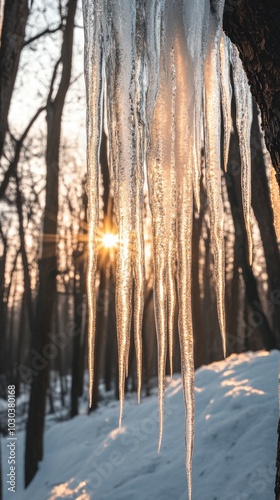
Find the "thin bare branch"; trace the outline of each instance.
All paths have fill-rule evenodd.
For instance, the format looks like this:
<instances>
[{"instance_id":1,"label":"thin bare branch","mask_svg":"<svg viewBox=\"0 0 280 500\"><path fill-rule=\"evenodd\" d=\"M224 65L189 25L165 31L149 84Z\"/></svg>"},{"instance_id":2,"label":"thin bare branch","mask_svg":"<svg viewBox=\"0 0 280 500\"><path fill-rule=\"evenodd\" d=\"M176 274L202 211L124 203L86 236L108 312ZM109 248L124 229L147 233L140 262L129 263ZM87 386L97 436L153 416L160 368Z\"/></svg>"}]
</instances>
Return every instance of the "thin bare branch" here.
<instances>
[{"instance_id":1,"label":"thin bare branch","mask_svg":"<svg viewBox=\"0 0 280 500\"><path fill-rule=\"evenodd\" d=\"M23 133L20 138L16 142L14 159L11 162L6 172L5 173L4 178L0 186L0 201L4 197L10 178L15 175L15 173L19 160L22 147L25 140L31 128L39 116L46 108L46 107L39 108L31 119Z\"/></svg>"},{"instance_id":2,"label":"thin bare branch","mask_svg":"<svg viewBox=\"0 0 280 500\"><path fill-rule=\"evenodd\" d=\"M24 41L23 47L25 47L29 45L35 41L48 34L52 34L57 32L62 29L62 23L60 23L57 27L52 29L48 28L47 28L39 33L38 33L32 37Z\"/></svg>"}]
</instances>

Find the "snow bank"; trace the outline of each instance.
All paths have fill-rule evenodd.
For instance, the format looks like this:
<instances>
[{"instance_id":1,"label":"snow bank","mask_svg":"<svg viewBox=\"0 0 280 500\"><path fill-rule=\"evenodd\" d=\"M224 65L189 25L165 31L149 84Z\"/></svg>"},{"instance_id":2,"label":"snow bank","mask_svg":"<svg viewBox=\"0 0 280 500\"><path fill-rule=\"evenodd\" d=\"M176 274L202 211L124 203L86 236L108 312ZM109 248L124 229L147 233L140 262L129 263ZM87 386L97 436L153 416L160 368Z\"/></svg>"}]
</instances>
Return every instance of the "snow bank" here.
<instances>
[{"instance_id":1,"label":"snow bank","mask_svg":"<svg viewBox=\"0 0 280 500\"><path fill-rule=\"evenodd\" d=\"M2 460L4 499L31 500L187 500L184 448L184 409L181 379L178 375L167 381L166 400L166 420L161 453L157 454L158 427L157 404L157 395L145 398L139 407L134 399L126 402L122 429L118 430L118 405L114 401L90 416L80 416L70 421L54 425L47 430L45 437L45 457L38 473L27 490L23 490L23 474L24 434L19 432L17 444L17 493L7 493L6 477L7 459L6 437L2 439ZM266 353L262 351L232 356L223 361L203 367L196 372L195 385L195 445L193 467L193 500L273 500L278 413L277 387L279 352Z\"/></svg>"}]
</instances>

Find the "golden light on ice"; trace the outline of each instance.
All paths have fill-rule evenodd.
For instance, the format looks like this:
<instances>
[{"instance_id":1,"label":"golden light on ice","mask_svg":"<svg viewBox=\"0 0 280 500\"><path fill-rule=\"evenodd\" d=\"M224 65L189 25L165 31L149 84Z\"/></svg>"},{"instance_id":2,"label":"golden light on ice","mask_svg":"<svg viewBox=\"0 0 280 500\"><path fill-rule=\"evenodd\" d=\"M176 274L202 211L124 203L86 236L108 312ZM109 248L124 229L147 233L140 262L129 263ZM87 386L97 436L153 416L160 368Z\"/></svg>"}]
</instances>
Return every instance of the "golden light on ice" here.
<instances>
[{"instance_id":1,"label":"golden light on ice","mask_svg":"<svg viewBox=\"0 0 280 500\"><path fill-rule=\"evenodd\" d=\"M116 248L118 244L118 235L113 233L111 233L107 232L109 233L104 233L102 237L102 245L104 248L111 249Z\"/></svg>"}]
</instances>

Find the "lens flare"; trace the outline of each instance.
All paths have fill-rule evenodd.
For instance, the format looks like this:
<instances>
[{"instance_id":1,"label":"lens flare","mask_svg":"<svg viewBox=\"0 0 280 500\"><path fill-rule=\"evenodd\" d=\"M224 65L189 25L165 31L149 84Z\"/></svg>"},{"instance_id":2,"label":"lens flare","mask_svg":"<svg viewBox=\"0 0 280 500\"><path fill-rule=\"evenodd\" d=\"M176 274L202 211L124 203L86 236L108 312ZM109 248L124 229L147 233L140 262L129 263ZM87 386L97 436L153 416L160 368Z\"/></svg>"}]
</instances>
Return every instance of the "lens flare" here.
<instances>
[{"instance_id":1,"label":"lens flare","mask_svg":"<svg viewBox=\"0 0 280 500\"><path fill-rule=\"evenodd\" d=\"M118 245L118 235L113 233L111 233L107 232L109 233L104 233L102 237L102 245L104 248L111 249L116 248Z\"/></svg>"}]
</instances>

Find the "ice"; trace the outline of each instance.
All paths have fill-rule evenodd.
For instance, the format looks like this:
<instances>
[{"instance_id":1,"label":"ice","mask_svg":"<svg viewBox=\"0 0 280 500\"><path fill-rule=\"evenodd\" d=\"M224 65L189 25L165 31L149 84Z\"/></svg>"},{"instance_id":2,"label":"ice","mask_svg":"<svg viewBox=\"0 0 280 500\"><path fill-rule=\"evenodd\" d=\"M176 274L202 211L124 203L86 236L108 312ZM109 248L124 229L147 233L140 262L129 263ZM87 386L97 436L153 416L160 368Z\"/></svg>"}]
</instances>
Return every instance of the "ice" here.
<instances>
[{"instance_id":1,"label":"ice","mask_svg":"<svg viewBox=\"0 0 280 500\"><path fill-rule=\"evenodd\" d=\"M116 122L115 135L113 139L116 148L114 161L115 209L119 238L119 246L116 261L116 309L118 344L119 369L120 421L121 426L124 400L125 376L127 371L130 341L133 288L133 251L135 244L133 221L133 214L135 205L136 183L136 129L134 112L133 108L136 55L135 43L136 17L136 4L132 0L129 4L126 0L108 1L109 18L112 23L111 42L111 58L116 56L114 71L107 79L109 87L114 86L113 107L110 119ZM139 279L137 279L135 288L138 289Z\"/></svg>"},{"instance_id":2,"label":"ice","mask_svg":"<svg viewBox=\"0 0 280 500\"><path fill-rule=\"evenodd\" d=\"M230 137L232 127L231 120L231 111L232 91L230 79L230 52L231 44L229 40L224 33L221 37L220 50L220 68L221 90L221 94L223 117L224 128L223 132L224 136L224 144L223 148L224 158L223 157L224 165L224 170L227 171L228 155L229 151Z\"/></svg>"},{"instance_id":3,"label":"ice","mask_svg":"<svg viewBox=\"0 0 280 500\"><path fill-rule=\"evenodd\" d=\"M248 255L250 266L252 263L252 244L251 221L251 161L250 140L250 136L252 120L252 99L249 86L242 65L237 49L233 46L232 55L234 88L236 103L236 125L239 138L239 142L241 161L241 182L242 200L245 224L247 233L248 247Z\"/></svg>"},{"instance_id":4,"label":"ice","mask_svg":"<svg viewBox=\"0 0 280 500\"><path fill-rule=\"evenodd\" d=\"M173 372L173 350L174 328L176 301L176 282L175 278L176 274L176 260L177 256L176 239L176 183L175 156L175 135L176 131L175 116L176 79L174 59L174 52L172 49L171 56L171 69L172 87L171 130L171 156L170 173L171 195L171 208L169 230L169 240L167 262L167 285L168 329L169 351L169 355L170 373L172 378Z\"/></svg>"},{"instance_id":5,"label":"ice","mask_svg":"<svg viewBox=\"0 0 280 500\"><path fill-rule=\"evenodd\" d=\"M95 4L89 0L85 0L83 6L85 30L85 76L87 96L87 147L88 181L87 187L88 199L88 245L90 249L88 263L87 287L89 311L89 330L88 334L89 338L88 360L89 368L89 404L91 407L92 401L92 395L94 371L94 356L95 334L96 308L95 278L97 266L96 245L96 231L98 227L99 203L99 155L102 127L102 94L103 90L102 79L102 65L103 65L101 36L102 24L102 0L96 2Z\"/></svg>"},{"instance_id":6,"label":"ice","mask_svg":"<svg viewBox=\"0 0 280 500\"><path fill-rule=\"evenodd\" d=\"M133 254L134 280L134 339L136 356L137 376L137 386L138 402L140 402L141 393L142 371L142 321L144 304L145 269L144 264L144 238L143 231L144 209L144 195L143 193L144 179L143 165L145 160L143 143L143 139L145 135L145 127L144 125L146 120L144 87L143 82L145 71L145 49L143 45L144 39L144 23L145 19L144 12L141 2L137 2L136 15L137 36L136 51L134 108L134 115L136 134L136 152L136 169L135 174L136 178L135 195L135 201L133 215L133 225L134 231Z\"/></svg>"},{"instance_id":7,"label":"ice","mask_svg":"<svg viewBox=\"0 0 280 500\"><path fill-rule=\"evenodd\" d=\"M176 74L175 121L175 159L177 190L177 252L178 256L177 271L177 278L179 309L179 334L181 353L181 363L186 416L185 427L186 463L188 482L189 499L191 499L192 491L192 462L194 431L194 383L193 336L191 294L191 273L192 239L193 201L193 176L192 172L193 162L192 152L194 151L193 108L195 95L194 74L191 70L192 65L191 56L188 46L184 22L184 2L178 2L174 14L174 28L175 74Z\"/></svg>"},{"instance_id":8,"label":"ice","mask_svg":"<svg viewBox=\"0 0 280 500\"><path fill-rule=\"evenodd\" d=\"M217 14L211 15L210 20L209 35L205 68L205 99L206 157L206 184L207 194L210 210L210 226L211 236L214 252L214 267L215 283L217 299L217 309L222 341L224 356L226 353L226 332L224 298L225 278L223 221L224 217L223 210L223 204L221 192L220 143L221 136L220 95L220 75L219 52L223 6L223 1L217 2Z\"/></svg>"},{"instance_id":9,"label":"ice","mask_svg":"<svg viewBox=\"0 0 280 500\"><path fill-rule=\"evenodd\" d=\"M119 365L120 425L122 421L125 377L127 377L131 334L132 313L137 366L138 398L140 402L142 371L142 322L145 288L145 269L143 225L144 219L144 184L148 183L153 245L154 299L158 349L159 450L163 435L165 378L167 350L169 345L171 375L173 371L172 353L176 302L178 299L179 331L185 412L185 436L189 500L192 494L192 460L194 436L194 376L191 277L193 207L200 209L200 194L202 153L205 160L207 197L210 211L210 228L214 259L214 271L218 314L224 355L226 351L224 296L225 280L221 154L223 148L223 167L227 167L231 125L230 55L233 51L234 90L237 102L237 127L239 136L242 168L242 195L245 221L248 237L250 260L252 255L250 224L250 157L251 97L241 63L229 40L222 33L223 0L217 0L212 4L207 0L152 0L148 2L139 0L84 0L85 40L85 56L88 120L89 265L88 280L89 314L89 352L90 392L92 393L95 326L96 231L98 227L99 199L99 150L102 127L106 127L108 135L108 154L119 244L116 260L116 311ZM223 115L223 131L221 127L221 108ZM103 100L105 117L102 125Z\"/></svg>"}]
</instances>

